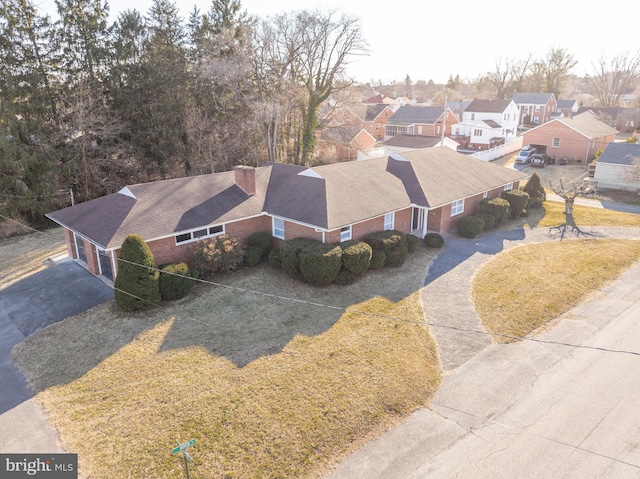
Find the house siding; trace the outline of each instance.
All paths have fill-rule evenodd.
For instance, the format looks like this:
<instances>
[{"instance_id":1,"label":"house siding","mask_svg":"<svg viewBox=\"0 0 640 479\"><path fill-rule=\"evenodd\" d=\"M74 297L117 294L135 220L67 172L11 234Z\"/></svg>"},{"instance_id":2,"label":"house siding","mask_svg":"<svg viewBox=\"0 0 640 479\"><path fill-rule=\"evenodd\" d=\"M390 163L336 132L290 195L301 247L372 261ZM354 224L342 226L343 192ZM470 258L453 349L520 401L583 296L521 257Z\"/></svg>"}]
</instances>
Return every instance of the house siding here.
<instances>
[{"instance_id":1,"label":"house siding","mask_svg":"<svg viewBox=\"0 0 640 479\"><path fill-rule=\"evenodd\" d=\"M523 134L523 144L540 144L547 145L547 154L551 156L562 157L575 158L581 161L586 162L593 158L595 152L615 140L615 133L595 139L589 139L580 133L558 121L555 120ZM553 147L553 138L560 138L560 143L559 147Z\"/></svg>"},{"instance_id":2,"label":"house siding","mask_svg":"<svg viewBox=\"0 0 640 479\"><path fill-rule=\"evenodd\" d=\"M640 191L640 181L633 182L627 179L627 175L630 173L631 167L626 165L622 165L602 163L597 162L594 176L594 180L598 182L598 187L630 191Z\"/></svg>"}]
</instances>

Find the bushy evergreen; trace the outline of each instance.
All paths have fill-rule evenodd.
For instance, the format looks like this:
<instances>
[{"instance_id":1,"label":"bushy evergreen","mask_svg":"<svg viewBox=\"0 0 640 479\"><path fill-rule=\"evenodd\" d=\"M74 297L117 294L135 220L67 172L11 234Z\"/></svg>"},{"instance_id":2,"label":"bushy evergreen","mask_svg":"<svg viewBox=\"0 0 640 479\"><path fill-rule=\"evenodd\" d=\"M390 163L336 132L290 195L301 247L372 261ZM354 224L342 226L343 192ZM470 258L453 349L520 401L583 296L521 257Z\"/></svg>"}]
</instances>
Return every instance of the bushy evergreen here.
<instances>
[{"instance_id":1,"label":"bushy evergreen","mask_svg":"<svg viewBox=\"0 0 640 479\"><path fill-rule=\"evenodd\" d=\"M416 249L420 242L420 240L417 236L411 235L406 235L407 244L409 253L413 253Z\"/></svg>"},{"instance_id":2,"label":"bushy evergreen","mask_svg":"<svg viewBox=\"0 0 640 479\"><path fill-rule=\"evenodd\" d=\"M186 296L192 288L194 284L193 278L196 277L196 273L191 271L186 263L182 262L165 265L160 268L159 284L160 292L162 300L170 301L179 299Z\"/></svg>"},{"instance_id":3,"label":"bushy evergreen","mask_svg":"<svg viewBox=\"0 0 640 479\"><path fill-rule=\"evenodd\" d=\"M277 269L282 269L282 262L279 249L275 249L270 251L268 255L268 263L270 267Z\"/></svg>"},{"instance_id":4,"label":"bushy evergreen","mask_svg":"<svg viewBox=\"0 0 640 479\"><path fill-rule=\"evenodd\" d=\"M318 243L312 247L310 246L302 249L299 254L300 271L304 281L315 286L326 286L334 282L342 266L342 250L340 246Z\"/></svg>"},{"instance_id":5,"label":"bushy evergreen","mask_svg":"<svg viewBox=\"0 0 640 479\"><path fill-rule=\"evenodd\" d=\"M313 247L320 242L311 239L303 238L294 238L283 241L279 249L282 268L289 276L296 277L301 274L300 267L300 253L306 248Z\"/></svg>"},{"instance_id":6,"label":"bushy evergreen","mask_svg":"<svg viewBox=\"0 0 640 479\"><path fill-rule=\"evenodd\" d=\"M485 224L481 217L473 216L465 216L459 218L457 222L457 227L458 233L467 238L474 238L483 231Z\"/></svg>"},{"instance_id":7,"label":"bushy evergreen","mask_svg":"<svg viewBox=\"0 0 640 479\"><path fill-rule=\"evenodd\" d=\"M386 254L381 250L373 249L369 269L379 269L385 266Z\"/></svg>"},{"instance_id":8,"label":"bushy evergreen","mask_svg":"<svg viewBox=\"0 0 640 479\"><path fill-rule=\"evenodd\" d=\"M258 265L262 259L264 255L264 251L262 247L254 245L249 245L246 249L244 259L244 264L249 267L254 267Z\"/></svg>"},{"instance_id":9,"label":"bushy evergreen","mask_svg":"<svg viewBox=\"0 0 640 479\"><path fill-rule=\"evenodd\" d=\"M153 254L142 237L134 234L129 234L124 241L118 255L118 272L114 284L115 291L114 295L116 304L125 311L134 311L147 309L156 305L160 302L161 298L159 284L159 275Z\"/></svg>"},{"instance_id":10,"label":"bushy evergreen","mask_svg":"<svg viewBox=\"0 0 640 479\"><path fill-rule=\"evenodd\" d=\"M435 232L430 232L425 235L424 240L425 245L429 247L436 248L442 248L445 242L443 237L439 233Z\"/></svg>"},{"instance_id":11,"label":"bushy evergreen","mask_svg":"<svg viewBox=\"0 0 640 479\"><path fill-rule=\"evenodd\" d=\"M197 241L192 250L192 255L194 264L197 270L206 275L210 275L216 273L228 273L237 269L243 263L244 259L245 251L238 239L225 234L211 238Z\"/></svg>"},{"instance_id":12,"label":"bushy evergreen","mask_svg":"<svg viewBox=\"0 0 640 479\"><path fill-rule=\"evenodd\" d=\"M486 213L478 213L480 214L475 215L480 218L484 221L485 225L484 226L484 230L489 230L493 228L494 228L496 219L493 215Z\"/></svg>"},{"instance_id":13,"label":"bushy evergreen","mask_svg":"<svg viewBox=\"0 0 640 479\"><path fill-rule=\"evenodd\" d=\"M521 190L512 190L514 189L502 192L502 197L508 201L510 206L510 213L509 218L514 219L519 218L526 207L528 203L529 199L529 195L525 192Z\"/></svg>"},{"instance_id":14,"label":"bushy evergreen","mask_svg":"<svg viewBox=\"0 0 640 479\"><path fill-rule=\"evenodd\" d=\"M358 242L352 241L339 244L341 245L342 251L342 267L350 272L357 277L358 277L368 270L371 261L372 253L372 249L370 245L364 242Z\"/></svg>"},{"instance_id":15,"label":"bushy evergreen","mask_svg":"<svg viewBox=\"0 0 640 479\"><path fill-rule=\"evenodd\" d=\"M365 237L364 241L371 246L372 250L384 253L384 266L400 266L405 261L408 249L406 234L396 230L387 230L373 233Z\"/></svg>"},{"instance_id":16,"label":"bushy evergreen","mask_svg":"<svg viewBox=\"0 0 640 479\"><path fill-rule=\"evenodd\" d=\"M522 191L526 192L529 196L529 200L526 209L537 208L541 208L545 200L546 202L546 192L537 173L534 173L528 181L524 187L522 187Z\"/></svg>"},{"instance_id":17,"label":"bushy evergreen","mask_svg":"<svg viewBox=\"0 0 640 479\"><path fill-rule=\"evenodd\" d=\"M495 217L495 226L499 225L505 220L509 217L510 211L510 204L506 199L502 198L494 198L492 199L486 198L480 201L480 212L490 214Z\"/></svg>"},{"instance_id":18,"label":"bushy evergreen","mask_svg":"<svg viewBox=\"0 0 640 479\"><path fill-rule=\"evenodd\" d=\"M250 236L248 240L248 246L256 246L261 248L263 252L263 257L266 257L268 255L272 248L273 237L269 233L263 232L258 232Z\"/></svg>"}]
</instances>

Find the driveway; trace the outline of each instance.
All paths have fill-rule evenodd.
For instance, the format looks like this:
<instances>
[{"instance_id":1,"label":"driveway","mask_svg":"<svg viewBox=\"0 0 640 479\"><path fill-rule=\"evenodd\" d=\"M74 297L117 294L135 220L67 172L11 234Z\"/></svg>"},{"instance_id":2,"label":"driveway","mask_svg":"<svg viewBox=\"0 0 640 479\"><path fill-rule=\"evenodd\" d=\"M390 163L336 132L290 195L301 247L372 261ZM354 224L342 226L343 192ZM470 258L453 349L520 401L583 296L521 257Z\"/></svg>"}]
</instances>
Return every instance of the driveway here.
<instances>
[{"instance_id":1,"label":"driveway","mask_svg":"<svg viewBox=\"0 0 640 479\"><path fill-rule=\"evenodd\" d=\"M636 265L610 286L561 317L552 328L534 337L545 342L526 341L505 345L493 344L486 335L473 309L469 295L472 272L499 250L530 242L559 240L539 230L515 230L486 234L475 240L448 239L440 261L432 262L422 293L427 319L434 324L431 330L438 344L446 375L429 408L417 411L404 424L391 430L345 459L327 479L488 478L537 478L541 477L584 478L634 478L640 476L640 377L637 373L640 361L640 265ZM639 239L639 230L627 228L599 228L592 231L600 236Z\"/></svg>"},{"instance_id":2,"label":"driveway","mask_svg":"<svg viewBox=\"0 0 640 479\"><path fill-rule=\"evenodd\" d=\"M84 311L113 298L113 292L111 288L77 264L71 261L66 261L27 277L5 288L0 291L0 388L2 392L0 399L0 452L56 452L50 448L56 444L51 442L51 435L46 432L48 428L44 416L37 406L30 401L32 394L27 385L24 377L11 361L11 349L31 334L47 326Z\"/></svg>"}]
</instances>

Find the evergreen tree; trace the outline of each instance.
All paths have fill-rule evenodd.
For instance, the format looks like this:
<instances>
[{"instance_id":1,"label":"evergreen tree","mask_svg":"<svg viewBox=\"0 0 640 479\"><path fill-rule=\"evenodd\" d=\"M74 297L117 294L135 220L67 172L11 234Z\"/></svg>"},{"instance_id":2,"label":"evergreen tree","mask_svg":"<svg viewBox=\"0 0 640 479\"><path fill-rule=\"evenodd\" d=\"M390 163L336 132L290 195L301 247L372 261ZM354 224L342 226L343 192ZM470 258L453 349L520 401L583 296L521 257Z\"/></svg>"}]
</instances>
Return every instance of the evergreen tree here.
<instances>
[{"instance_id":1,"label":"evergreen tree","mask_svg":"<svg viewBox=\"0 0 640 479\"><path fill-rule=\"evenodd\" d=\"M122 309L126 311L134 311L147 309L159 303L161 299L159 285L159 275L153 255L145 241L138 235L132 234L127 236L121 247L118 257L118 272L114 283L115 291L115 302Z\"/></svg>"},{"instance_id":2,"label":"evergreen tree","mask_svg":"<svg viewBox=\"0 0 640 479\"><path fill-rule=\"evenodd\" d=\"M528 181L526 185L522 189L523 191L529 194L529 199L527 209L532 208L538 208L542 207L543 202L546 201L546 194L545 190L537 173L534 173Z\"/></svg>"}]
</instances>

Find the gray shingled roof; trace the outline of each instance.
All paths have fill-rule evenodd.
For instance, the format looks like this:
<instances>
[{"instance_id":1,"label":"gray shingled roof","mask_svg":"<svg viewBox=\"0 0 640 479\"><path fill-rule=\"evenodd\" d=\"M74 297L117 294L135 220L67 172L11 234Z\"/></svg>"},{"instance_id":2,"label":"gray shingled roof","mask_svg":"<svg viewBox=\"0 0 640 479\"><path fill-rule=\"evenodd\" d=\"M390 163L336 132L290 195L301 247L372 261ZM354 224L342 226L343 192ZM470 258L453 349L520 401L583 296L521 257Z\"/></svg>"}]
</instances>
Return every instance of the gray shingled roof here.
<instances>
[{"instance_id":1,"label":"gray shingled roof","mask_svg":"<svg viewBox=\"0 0 640 479\"><path fill-rule=\"evenodd\" d=\"M547 123L538 126L528 131L533 131L541 128L545 129L552 128L552 124L555 122L559 122L572 129L589 139L595 139L600 138L617 133L617 130L604 123L596 118L593 113L588 111L569 118L565 117L557 118Z\"/></svg>"},{"instance_id":2,"label":"gray shingled roof","mask_svg":"<svg viewBox=\"0 0 640 479\"><path fill-rule=\"evenodd\" d=\"M250 197L234 183L234 171L130 186L120 192L50 213L50 218L107 249L118 248L129 233L140 234L146 241L169 236L200 227L224 223L262 214L268 214L288 219L326 230L332 230L415 205L433 208L526 178L526 174L464 155L445 147L437 147L368 160L334 164L310 168L281 164L270 164L256 169L256 194Z\"/></svg>"},{"instance_id":3,"label":"gray shingled roof","mask_svg":"<svg viewBox=\"0 0 640 479\"><path fill-rule=\"evenodd\" d=\"M513 101L517 104L539 104L544 105L550 100L554 93L552 93L521 92L523 93L515 93L513 96Z\"/></svg>"},{"instance_id":4,"label":"gray shingled roof","mask_svg":"<svg viewBox=\"0 0 640 479\"><path fill-rule=\"evenodd\" d=\"M441 141L441 137L418 135L396 135L383 142L383 145L388 146L394 146L410 148L424 148L436 146Z\"/></svg>"},{"instance_id":5,"label":"gray shingled roof","mask_svg":"<svg viewBox=\"0 0 640 479\"><path fill-rule=\"evenodd\" d=\"M511 102L511 100L494 99L490 100L480 99L474 99L467 107L464 112L473 112L496 113L500 113L504 112Z\"/></svg>"},{"instance_id":6,"label":"gray shingled roof","mask_svg":"<svg viewBox=\"0 0 640 479\"><path fill-rule=\"evenodd\" d=\"M599 163L603 163L628 166L632 165L635 160L640 159L640 144L626 143L612 143L614 142L608 144L597 161Z\"/></svg>"},{"instance_id":7,"label":"gray shingled roof","mask_svg":"<svg viewBox=\"0 0 640 479\"><path fill-rule=\"evenodd\" d=\"M416 123L427 124L433 124L443 115L443 107L408 106L400 106L388 120L387 124L412 124Z\"/></svg>"}]
</instances>

